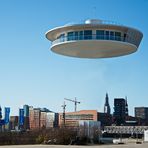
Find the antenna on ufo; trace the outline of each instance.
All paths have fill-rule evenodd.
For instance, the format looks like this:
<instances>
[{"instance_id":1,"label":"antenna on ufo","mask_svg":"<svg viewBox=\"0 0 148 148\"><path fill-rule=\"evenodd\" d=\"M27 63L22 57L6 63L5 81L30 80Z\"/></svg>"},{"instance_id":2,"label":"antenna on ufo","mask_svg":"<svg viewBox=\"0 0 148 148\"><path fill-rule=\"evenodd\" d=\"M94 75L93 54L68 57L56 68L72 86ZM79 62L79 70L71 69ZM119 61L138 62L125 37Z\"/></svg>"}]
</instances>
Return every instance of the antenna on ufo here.
<instances>
[{"instance_id":1,"label":"antenna on ufo","mask_svg":"<svg viewBox=\"0 0 148 148\"><path fill-rule=\"evenodd\" d=\"M93 6L92 13L93 18L96 18L96 8L97 10L96 6Z\"/></svg>"}]
</instances>

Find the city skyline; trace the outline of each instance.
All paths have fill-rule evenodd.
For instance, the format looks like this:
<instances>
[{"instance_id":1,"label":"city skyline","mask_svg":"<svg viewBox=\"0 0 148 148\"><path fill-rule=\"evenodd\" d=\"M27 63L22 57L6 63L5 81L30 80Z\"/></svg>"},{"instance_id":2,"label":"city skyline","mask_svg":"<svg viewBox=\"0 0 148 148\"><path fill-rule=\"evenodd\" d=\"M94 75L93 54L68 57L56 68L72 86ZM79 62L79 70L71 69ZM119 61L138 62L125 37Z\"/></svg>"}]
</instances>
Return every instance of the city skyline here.
<instances>
[{"instance_id":1,"label":"city skyline","mask_svg":"<svg viewBox=\"0 0 148 148\"><path fill-rule=\"evenodd\" d=\"M23 104L23 105L18 107L18 111L17 113L13 115L14 114L11 114L11 110L12 112L12 113L14 112L10 109L12 108L8 106L0 106L0 114L4 120L5 116L5 111L6 113L5 109L9 108L9 114L10 112L11 116L19 116L20 112L20 110L24 109L27 106L31 108L39 109L43 111L43 110L46 111L57 113L62 113L63 111L63 110L59 112L55 112L55 110L50 110L48 107L44 106L40 107L42 106L38 106L40 105L34 107L33 105L29 104ZM113 103L114 105L110 107L110 104L112 104L112 102L109 101L108 93L106 93L106 96L104 98L104 108L103 110L99 110L99 111L96 109L89 109L91 110L95 110L101 113L105 113L109 114L113 116L115 111L115 104ZM65 112L75 112L79 111L77 112L81 111L81 109L77 110L76 111L76 106L75 106L76 104L74 103L74 100L73 100L65 98L64 97L63 103L64 101L65 108ZM129 110L128 106L128 102L127 97L123 98L116 98L118 97L114 98L114 102L116 99L120 100L120 99L125 101L126 102L125 105L127 107L125 107L127 115L128 115L128 110ZM67 107L67 105L69 101L71 101L73 105L74 110L71 109L70 111L66 109ZM137 108L148 108L147 106L133 106L133 107L134 112L136 107ZM29 116L25 114L27 114L30 112L26 113L26 111L24 111L24 116ZM135 117L135 112L134 113L133 115L129 114L129 116L131 116ZM109 109L107 113L107 109L106 107L109 107L108 109ZM80 102L78 102L76 99L75 101L79 103L78 104L80 104ZM63 108L63 105L60 106ZM87 109L82 109L85 110L89 110Z\"/></svg>"},{"instance_id":2,"label":"city skyline","mask_svg":"<svg viewBox=\"0 0 148 148\"><path fill-rule=\"evenodd\" d=\"M147 54L148 56L147 45L148 32L147 28L148 22L145 18L148 6L148 2L145 0L140 1L136 0L126 1L110 0L91 0L87 1L81 0L72 1L64 0L60 2L58 1L42 1L28 0L24 1L14 0L13 2L6 0L0 2L0 12L1 24L0 31L1 33L0 38L1 42L0 47L0 65L1 69L0 76L1 87L0 92L0 104L2 107L9 106L12 108L12 114L18 114L18 107L24 104L30 104L37 107L46 107L56 112L62 112L61 106L65 98L73 99L77 96L77 100L82 103L78 106L78 110L87 109L96 109L103 112L105 94L108 92L110 105L113 106L113 99L117 97L122 98L127 96L129 108L129 114L133 114L134 110L134 106L148 106L147 96L148 97L147 87L148 79L146 79L148 72L146 66L148 63ZM142 30L144 36L137 52L130 55L116 58L102 59L86 59L72 58L58 55L51 52L49 43L45 37L45 32L50 29L55 27L64 25L73 22L80 22L90 18L94 18L113 21ZM67 111L73 111L73 103L67 101Z\"/></svg>"}]
</instances>

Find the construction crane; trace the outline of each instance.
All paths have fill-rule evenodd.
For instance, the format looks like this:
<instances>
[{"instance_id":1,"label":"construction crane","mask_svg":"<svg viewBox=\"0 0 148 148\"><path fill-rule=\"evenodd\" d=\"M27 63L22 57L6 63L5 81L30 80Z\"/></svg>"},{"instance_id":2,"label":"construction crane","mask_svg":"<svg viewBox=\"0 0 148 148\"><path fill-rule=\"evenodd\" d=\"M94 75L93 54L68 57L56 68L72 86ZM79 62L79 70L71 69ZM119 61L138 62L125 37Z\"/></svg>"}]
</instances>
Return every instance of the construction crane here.
<instances>
[{"instance_id":1,"label":"construction crane","mask_svg":"<svg viewBox=\"0 0 148 148\"><path fill-rule=\"evenodd\" d=\"M65 113L66 107L65 100L62 106L61 106L63 109L63 124L65 128Z\"/></svg>"},{"instance_id":2,"label":"construction crane","mask_svg":"<svg viewBox=\"0 0 148 148\"><path fill-rule=\"evenodd\" d=\"M69 101L74 102L75 107L74 111L76 112L77 108L77 104L80 104L80 102L76 100L76 96L75 99L75 100L64 98L64 99Z\"/></svg>"}]
</instances>

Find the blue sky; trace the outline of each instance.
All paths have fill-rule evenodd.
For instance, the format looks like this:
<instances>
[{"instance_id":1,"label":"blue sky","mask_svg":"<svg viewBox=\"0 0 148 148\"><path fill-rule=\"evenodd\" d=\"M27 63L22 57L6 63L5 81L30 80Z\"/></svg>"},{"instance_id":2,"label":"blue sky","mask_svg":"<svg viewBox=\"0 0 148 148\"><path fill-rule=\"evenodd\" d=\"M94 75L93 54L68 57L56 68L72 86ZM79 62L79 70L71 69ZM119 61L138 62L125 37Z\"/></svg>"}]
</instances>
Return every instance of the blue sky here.
<instances>
[{"instance_id":1,"label":"blue sky","mask_svg":"<svg viewBox=\"0 0 148 148\"><path fill-rule=\"evenodd\" d=\"M11 107L11 115L18 115L18 108L25 104L31 105L35 107L46 107L53 111L60 112L62 111L61 105L62 105L64 98L74 99L75 96L81 103L78 107L78 109L96 109L99 111L103 111L105 93L108 92L110 100L111 109L113 113L113 100L117 97L128 97L129 111L133 116L134 106L148 106L148 53L147 46L148 48L148 22L147 18L148 2L147 0L12 0L0 0L0 103L2 107L9 106ZM116 58L102 59L84 59L74 58L58 55L50 51L50 42L45 37L45 32L52 28L66 24L70 22L81 23L88 18L94 18L106 20L111 20L129 26L137 28L143 32L144 36L137 52L130 55ZM74 105L70 102L66 102L67 106L65 111L74 111Z\"/></svg>"}]
</instances>

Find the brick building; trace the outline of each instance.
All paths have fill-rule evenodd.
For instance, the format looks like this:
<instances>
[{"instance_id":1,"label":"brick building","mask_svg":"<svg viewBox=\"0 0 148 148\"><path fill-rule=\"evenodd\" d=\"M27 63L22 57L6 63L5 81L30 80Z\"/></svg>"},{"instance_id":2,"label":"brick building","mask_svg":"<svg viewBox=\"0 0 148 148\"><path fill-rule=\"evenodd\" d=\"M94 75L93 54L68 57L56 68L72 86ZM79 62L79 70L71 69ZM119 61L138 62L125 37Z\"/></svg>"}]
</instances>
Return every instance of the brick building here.
<instances>
[{"instance_id":1,"label":"brick building","mask_svg":"<svg viewBox=\"0 0 148 148\"><path fill-rule=\"evenodd\" d=\"M96 111L98 110L80 110L82 111L72 112L66 112L65 115L65 126L70 127L76 127L78 126L80 121L100 121L102 126L111 125L112 121L112 117L111 115L107 113L101 113ZM59 113L59 126L62 126L64 124L63 113Z\"/></svg>"},{"instance_id":2,"label":"brick building","mask_svg":"<svg viewBox=\"0 0 148 148\"><path fill-rule=\"evenodd\" d=\"M29 121L30 129L39 129L40 127L40 110L41 109L37 108L30 107L29 110Z\"/></svg>"},{"instance_id":3,"label":"brick building","mask_svg":"<svg viewBox=\"0 0 148 148\"><path fill-rule=\"evenodd\" d=\"M82 111L72 112L66 112L65 115L65 126L72 127L78 126L79 125L79 121L82 120L90 120L97 121L97 110L80 110ZM62 126L64 122L63 115L63 113L59 113L59 126Z\"/></svg>"}]
</instances>

